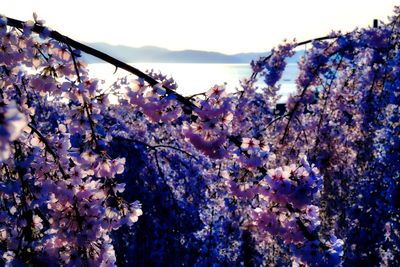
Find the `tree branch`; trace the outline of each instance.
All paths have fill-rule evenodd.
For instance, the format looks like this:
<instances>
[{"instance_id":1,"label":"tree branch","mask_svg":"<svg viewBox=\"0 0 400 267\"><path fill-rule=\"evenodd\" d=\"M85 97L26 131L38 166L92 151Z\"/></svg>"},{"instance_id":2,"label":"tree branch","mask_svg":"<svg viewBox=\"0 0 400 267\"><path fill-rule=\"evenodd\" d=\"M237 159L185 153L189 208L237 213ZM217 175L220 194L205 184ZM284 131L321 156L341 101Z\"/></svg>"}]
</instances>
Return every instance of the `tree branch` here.
<instances>
[{"instance_id":1,"label":"tree branch","mask_svg":"<svg viewBox=\"0 0 400 267\"><path fill-rule=\"evenodd\" d=\"M54 39L67 45L103 60L113 65L117 68L123 69L137 76L138 77L142 78L152 86L160 83L150 76L139 70L111 56L93 48L89 46L85 45L62 34L56 31L50 31L49 37ZM168 88L164 86L162 86L166 91L170 95L174 95L178 101L191 110L195 109L197 107L195 105L183 96ZM7 25L16 28L23 29L25 23L22 21L7 17ZM35 24L31 31L41 34L47 27Z\"/></svg>"},{"instance_id":2,"label":"tree branch","mask_svg":"<svg viewBox=\"0 0 400 267\"><path fill-rule=\"evenodd\" d=\"M52 148L47 139L43 136L41 132L37 129L30 123L29 122L28 126L39 138L41 142L45 145L45 149L52 155L55 161L58 165L60 171L65 180L67 177L68 179L68 176L61 164L59 160L59 156L57 154Z\"/></svg>"}]
</instances>

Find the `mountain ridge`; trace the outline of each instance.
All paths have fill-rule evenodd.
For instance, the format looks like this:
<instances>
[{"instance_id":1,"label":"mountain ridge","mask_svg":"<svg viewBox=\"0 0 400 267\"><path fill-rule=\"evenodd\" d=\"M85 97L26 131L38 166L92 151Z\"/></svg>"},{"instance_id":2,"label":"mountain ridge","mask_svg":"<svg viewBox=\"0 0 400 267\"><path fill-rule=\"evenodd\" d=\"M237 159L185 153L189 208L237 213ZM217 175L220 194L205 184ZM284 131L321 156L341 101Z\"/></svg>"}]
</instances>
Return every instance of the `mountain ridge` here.
<instances>
[{"instance_id":1,"label":"mountain ridge","mask_svg":"<svg viewBox=\"0 0 400 267\"><path fill-rule=\"evenodd\" d=\"M198 50L193 50L191 49L175 51L160 47L154 46L131 47L124 45L113 45L102 42L98 42L94 43L85 43L88 45L107 54L125 62L134 63L144 62L155 63L233 63L242 63L246 64L257 58L268 55L270 52L257 52L239 53L230 55L219 52ZM88 63L93 63L102 62L101 60L89 55L85 55L84 58ZM290 62L297 62L299 57L299 52L296 52L295 56L287 61Z\"/></svg>"}]
</instances>

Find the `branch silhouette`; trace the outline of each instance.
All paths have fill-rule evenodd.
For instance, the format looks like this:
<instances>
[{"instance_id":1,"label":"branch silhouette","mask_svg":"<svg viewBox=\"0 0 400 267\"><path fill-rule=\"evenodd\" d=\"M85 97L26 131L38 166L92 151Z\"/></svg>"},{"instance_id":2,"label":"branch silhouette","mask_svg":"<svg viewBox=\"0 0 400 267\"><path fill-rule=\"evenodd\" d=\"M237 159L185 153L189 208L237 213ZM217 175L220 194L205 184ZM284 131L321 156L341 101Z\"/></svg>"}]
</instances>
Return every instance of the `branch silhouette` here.
<instances>
[{"instance_id":1,"label":"branch silhouette","mask_svg":"<svg viewBox=\"0 0 400 267\"><path fill-rule=\"evenodd\" d=\"M147 82L152 86L159 84L159 82L143 72L138 69L127 64L105 53L84 44L68 37L54 30L50 32L49 37L50 37L56 40L88 54L98 58L104 61L135 75L143 79ZM183 105L191 110L195 109L197 107L195 105L183 96L168 88L164 86L163 87L168 94L176 96L176 99L183 104ZM25 28L24 27L24 22L22 21L7 17L7 25L13 27L21 29ZM32 31L41 34L46 28L46 27L36 24L32 27Z\"/></svg>"}]
</instances>

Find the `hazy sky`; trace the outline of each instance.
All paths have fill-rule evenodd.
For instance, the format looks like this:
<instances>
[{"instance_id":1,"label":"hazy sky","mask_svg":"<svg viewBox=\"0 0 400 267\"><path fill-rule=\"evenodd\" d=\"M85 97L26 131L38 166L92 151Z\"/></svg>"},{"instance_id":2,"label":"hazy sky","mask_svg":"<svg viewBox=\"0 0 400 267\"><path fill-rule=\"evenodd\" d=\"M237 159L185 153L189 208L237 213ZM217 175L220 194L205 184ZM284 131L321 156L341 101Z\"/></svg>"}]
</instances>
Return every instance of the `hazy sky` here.
<instances>
[{"instance_id":1,"label":"hazy sky","mask_svg":"<svg viewBox=\"0 0 400 267\"><path fill-rule=\"evenodd\" d=\"M386 21L396 4L400 4L398 0L300 0L195 0L95 0L68 0L64 1L50 0L0 0L0 14L22 20L31 19L34 11L46 21L46 25L70 37L80 41L93 42L101 41L113 44L120 44L137 47L148 45L160 46L174 50L193 49L216 51L228 53L266 51L278 44L285 38L290 39L296 37L298 41L323 36L329 33L332 29L345 31L349 31L358 26L363 27L371 25L374 18Z\"/></svg>"}]
</instances>

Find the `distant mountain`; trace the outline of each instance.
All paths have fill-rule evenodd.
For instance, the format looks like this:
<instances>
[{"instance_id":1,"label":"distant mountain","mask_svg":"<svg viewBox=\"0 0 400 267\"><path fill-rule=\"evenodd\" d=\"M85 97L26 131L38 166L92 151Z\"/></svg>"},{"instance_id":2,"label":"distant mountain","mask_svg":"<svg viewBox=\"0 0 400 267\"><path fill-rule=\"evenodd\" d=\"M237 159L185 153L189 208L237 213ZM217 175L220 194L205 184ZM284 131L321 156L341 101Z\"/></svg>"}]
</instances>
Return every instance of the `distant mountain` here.
<instances>
[{"instance_id":1,"label":"distant mountain","mask_svg":"<svg viewBox=\"0 0 400 267\"><path fill-rule=\"evenodd\" d=\"M224 53L195 50L172 51L167 49L154 46L146 46L137 48L121 45L113 45L105 43L88 43L87 45L106 53L116 58L125 62L143 62L166 63L250 63L252 60L269 54L269 52L261 53L241 53L232 55L222 54ZM100 62L102 61L91 56L83 56L90 63ZM298 57L296 52L294 59ZM292 62L292 59L288 60Z\"/></svg>"}]
</instances>

